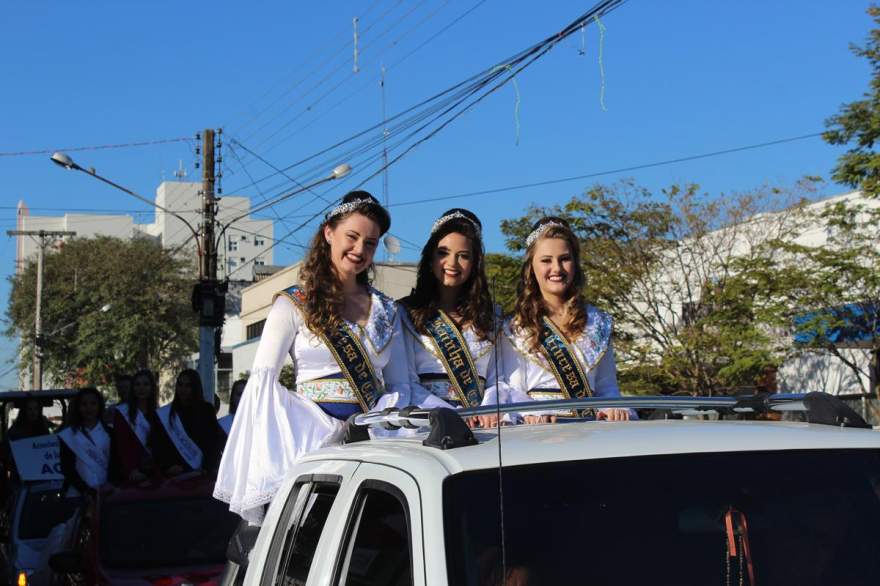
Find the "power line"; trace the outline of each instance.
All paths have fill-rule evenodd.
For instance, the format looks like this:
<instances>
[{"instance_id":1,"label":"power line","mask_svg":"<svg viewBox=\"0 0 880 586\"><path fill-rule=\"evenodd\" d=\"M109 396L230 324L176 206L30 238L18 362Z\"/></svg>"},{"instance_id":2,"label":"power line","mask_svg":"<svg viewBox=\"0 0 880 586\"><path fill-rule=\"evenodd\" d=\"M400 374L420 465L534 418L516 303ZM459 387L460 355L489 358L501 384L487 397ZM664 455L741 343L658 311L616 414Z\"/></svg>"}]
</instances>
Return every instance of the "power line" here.
<instances>
[{"instance_id":1,"label":"power line","mask_svg":"<svg viewBox=\"0 0 880 586\"><path fill-rule=\"evenodd\" d=\"M388 150L401 147L402 151L386 164L381 164L378 170L369 175L353 189L359 188L386 169L400 161L417 147L431 139L452 123L509 82L567 37L600 16L606 15L622 4L624 0L603 0L559 31L493 67L489 68L397 115L391 119L399 118L423 105L436 102L424 111L414 114L411 118L400 123L400 131L422 123ZM366 155L374 144L379 146L379 159L382 155L387 137L386 132L387 119L354 137L355 139L378 127L381 131L378 137L350 150L350 156ZM330 202L279 240L273 243L272 247L294 234L330 208L334 202ZM284 169L289 169L320 156L351 140L347 139ZM368 170L370 165L376 161L376 156L369 158L360 166L352 164L354 168ZM336 185L342 185L361 172L356 170Z\"/></svg>"},{"instance_id":2,"label":"power line","mask_svg":"<svg viewBox=\"0 0 880 586\"><path fill-rule=\"evenodd\" d=\"M443 196L439 196L390 204L390 207L400 207L440 201L486 195L556 184L639 170L669 165L762 148L823 136L823 132L819 132L771 141L683 157L585 174L503 187Z\"/></svg>"},{"instance_id":3,"label":"power line","mask_svg":"<svg viewBox=\"0 0 880 586\"><path fill-rule=\"evenodd\" d=\"M89 151L126 148L164 144L191 141L189 137L164 139L149 141L100 145L47 149L28 151L6 152L0 152L0 157L25 156L45 154L51 154L59 151L64 152Z\"/></svg>"}]
</instances>

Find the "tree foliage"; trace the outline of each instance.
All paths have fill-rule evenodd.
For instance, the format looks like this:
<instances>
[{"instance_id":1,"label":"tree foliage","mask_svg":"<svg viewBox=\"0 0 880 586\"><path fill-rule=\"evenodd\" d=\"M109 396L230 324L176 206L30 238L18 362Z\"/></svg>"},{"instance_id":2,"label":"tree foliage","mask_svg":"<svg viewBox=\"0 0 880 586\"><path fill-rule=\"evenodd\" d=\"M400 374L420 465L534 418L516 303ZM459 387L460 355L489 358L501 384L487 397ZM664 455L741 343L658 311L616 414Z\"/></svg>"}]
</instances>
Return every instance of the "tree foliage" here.
<instances>
[{"instance_id":1,"label":"tree foliage","mask_svg":"<svg viewBox=\"0 0 880 586\"><path fill-rule=\"evenodd\" d=\"M198 323L191 307L191 293L194 277L191 261L176 256L153 241L145 239L124 240L108 237L74 238L45 256L41 316L45 342L42 363L46 378L59 385L110 384L115 373L132 373L139 368L147 367L157 372L178 368L198 347ZM7 313L9 324L6 335L19 338L21 370L30 370L34 345L36 260L31 260L21 273L11 278L12 286Z\"/></svg>"},{"instance_id":2,"label":"tree foliage","mask_svg":"<svg viewBox=\"0 0 880 586\"><path fill-rule=\"evenodd\" d=\"M864 46L851 45L851 49L858 56L866 59L870 65L872 73L869 89L861 99L843 105L838 113L826 120L827 131L822 135L826 141L834 145L849 145L850 149L840 157L833 173L834 180L860 190L867 195L874 197L880 196L880 155L875 151L874 146L880 136L880 28L873 28ZM868 15L872 18L875 24L880 24L880 8L873 4L867 10Z\"/></svg>"},{"instance_id":3,"label":"tree foliage","mask_svg":"<svg viewBox=\"0 0 880 586\"><path fill-rule=\"evenodd\" d=\"M509 249L521 252L533 221L546 214L567 218L581 241L581 263L586 276L585 295L590 301L611 314L615 320L615 342L623 391L636 393L681 392L709 394L753 386L762 370L777 363L780 355L773 334L755 320L754 303L756 293L753 283L744 281L736 266L742 259L768 253L756 245L768 237L788 237L796 231L793 215L782 211L793 200L790 193L765 188L751 193L710 197L694 185L674 185L655 194L628 181L609 186L597 185L559 207L531 207L524 216L502 222Z\"/></svg>"}]
</instances>

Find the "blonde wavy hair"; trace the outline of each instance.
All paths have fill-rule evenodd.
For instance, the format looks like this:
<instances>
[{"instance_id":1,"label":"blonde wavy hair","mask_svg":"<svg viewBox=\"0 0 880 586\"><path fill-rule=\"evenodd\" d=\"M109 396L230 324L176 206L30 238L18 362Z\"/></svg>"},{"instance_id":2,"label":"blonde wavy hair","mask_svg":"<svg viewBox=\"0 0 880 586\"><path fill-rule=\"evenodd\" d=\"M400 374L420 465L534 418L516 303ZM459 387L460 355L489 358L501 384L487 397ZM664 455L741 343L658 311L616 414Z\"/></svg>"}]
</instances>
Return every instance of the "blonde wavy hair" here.
<instances>
[{"instance_id":1,"label":"blonde wavy hair","mask_svg":"<svg viewBox=\"0 0 880 586\"><path fill-rule=\"evenodd\" d=\"M567 313L571 318L562 330L566 337L572 340L578 338L586 325L587 317L582 290L585 284L585 277L580 262L580 243L567 221L554 215L539 219L532 227L533 232L545 224L551 223L558 224L545 228L527 249L521 268L514 311L514 323L526 336L527 345L530 351L537 353L540 349L539 337L542 326L542 321L548 312L533 269L534 255L538 242L552 238L562 239L568 243L572 256L574 276L567 292L568 297L565 303Z\"/></svg>"}]
</instances>

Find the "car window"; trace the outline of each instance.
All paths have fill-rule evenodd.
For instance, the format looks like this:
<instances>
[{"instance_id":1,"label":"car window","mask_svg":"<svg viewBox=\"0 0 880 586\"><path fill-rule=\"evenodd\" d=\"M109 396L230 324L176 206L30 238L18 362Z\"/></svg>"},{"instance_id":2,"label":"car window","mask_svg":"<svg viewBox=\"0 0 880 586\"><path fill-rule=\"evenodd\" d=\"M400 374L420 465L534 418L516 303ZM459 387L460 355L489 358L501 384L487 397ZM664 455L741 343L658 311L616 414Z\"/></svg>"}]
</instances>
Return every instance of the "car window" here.
<instances>
[{"instance_id":1,"label":"car window","mask_svg":"<svg viewBox=\"0 0 880 586\"><path fill-rule=\"evenodd\" d=\"M348 586L377 586L381 585L404 586L413 584L411 556L410 533L405 501L401 495L377 488L367 488L360 492L356 507L356 513L353 517L345 540L346 546L337 584Z\"/></svg>"},{"instance_id":2,"label":"car window","mask_svg":"<svg viewBox=\"0 0 880 586\"><path fill-rule=\"evenodd\" d=\"M447 566L450 586L481 586L485 584L588 584L702 586L706 584L738 584L751 564L757 584L779 586L876 584L880 566L880 450L805 450L664 455L509 466L503 469L503 498L497 470L482 470L452 475L443 482L443 500ZM727 529L726 518L731 509L737 512L736 528ZM503 501L504 549L501 545L501 497Z\"/></svg>"},{"instance_id":3,"label":"car window","mask_svg":"<svg viewBox=\"0 0 880 586\"><path fill-rule=\"evenodd\" d=\"M23 504L18 524L18 538L23 540L36 539L44 539L55 526L66 521L72 517L80 504L79 500L63 498L57 490L51 491L36 491L28 492Z\"/></svg>"},{"instance_id":4,"label":"car window","mask_svg":"<svg viewBox=\"0 0 880 586\"><path fill-rule=\"evenodd\" d=\"M317 483L313 484L298 522L294 523L286 534L281 555L281 563L274 583L279 586L297 586L306 584L311 563L326 521L339 489L337 483Z\"/></svg>"}]
</instances>

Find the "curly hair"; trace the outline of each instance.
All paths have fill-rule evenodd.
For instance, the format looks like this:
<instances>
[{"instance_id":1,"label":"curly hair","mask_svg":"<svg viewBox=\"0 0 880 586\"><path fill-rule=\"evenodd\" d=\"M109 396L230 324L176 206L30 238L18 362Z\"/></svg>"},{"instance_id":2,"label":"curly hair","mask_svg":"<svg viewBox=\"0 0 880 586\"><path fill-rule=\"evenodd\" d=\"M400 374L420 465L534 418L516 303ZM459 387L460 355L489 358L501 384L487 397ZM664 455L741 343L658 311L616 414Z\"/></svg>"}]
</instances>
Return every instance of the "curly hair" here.
<instances>
[{"instance_id":1,"label":"curly hair","mask_svg":"<svg viewBox=\"0 0 880 586\"><path fill-rule=\"evenodd\" d=\"M464 324L471 325L480 340L486 340L493 336L494 328L494 311L485 270L483 243L478 229L479 221L473 213L460 208L455 208L444 213L441 218L457 212L473 221L459 217L444 222L432 233L422 250L418 267L416 284L412 294L401 301L407 308L416 331L422 334L427 334L427 322L436 316L438 309L438 290L440 285L433 271L434 256L439 242L448 234L457 233L467 238L471 246L473 262L470 275L462 287L458 300L457 311L462 317Z\"/></svg>"},{"instance_id":2,"label":"curly hair","mask_svg":"<svg viewBox=\"0 0 880 586\"><path fill-rule=\"evenodd\" d=\"M344 303L343 287L332 261L330 247L324 236L324 229L328 226L333 229L346 218L355 213L363 215L377 223L380 228L380 236L390 228L390 219L387 212L372 195L365 191L352 191L343 198L342 204L369 199L371 203L362 203L352 210L336 214L331 212L320 225L310 243L307 255L300 270L299 281L305 296L303 311L305 322L308 328L315 333L335 330L343 324L342 314ZM371 283L370 274L374 266L370 265L356 277L358 283L366 287Z\"/></svg>"},{"instance_id":3,"label":"curly hair","mask_svg":"<svg viewBox=\"0 0 880 586\"><path fill-rule=\"evenodd\" d=\"M571 317L562 332L570 339L578 338L586 325L587 317L582 290L585 284L585 277L580 262L580 243L566 220L550 215L541 219L532 226L533 231L550 222L558 224L544 229L527 249L521 268L514 313L514 321L517 327L526 334L527 345L530 351L537 353L540 348L539 336L542 326L542 320L547 314L547 309L532 266L537 243L545 239L556 238L566 240L571 251L574 270L573 280L567 292L568 296L565 304L567 313Z\"/></svg>"},{"instance_id":4,"label":"curly hair","mask_svg":"<svg viewBox=\"0 0 880 586\"><path fill-rule=\"evenodd\" d=\"M153 372L148 369L141 369L131 377L131 388L125 402L128 406L129 416L130 421L134 422L136 420L139 400L135 395L134 390L134 382L140 378L144 378L148 381L151 391L150 397L147 398L148 411L143 414L147 416L156 410L158 406L159 397L157 381Z\"/></svg>"}]
</instances>

